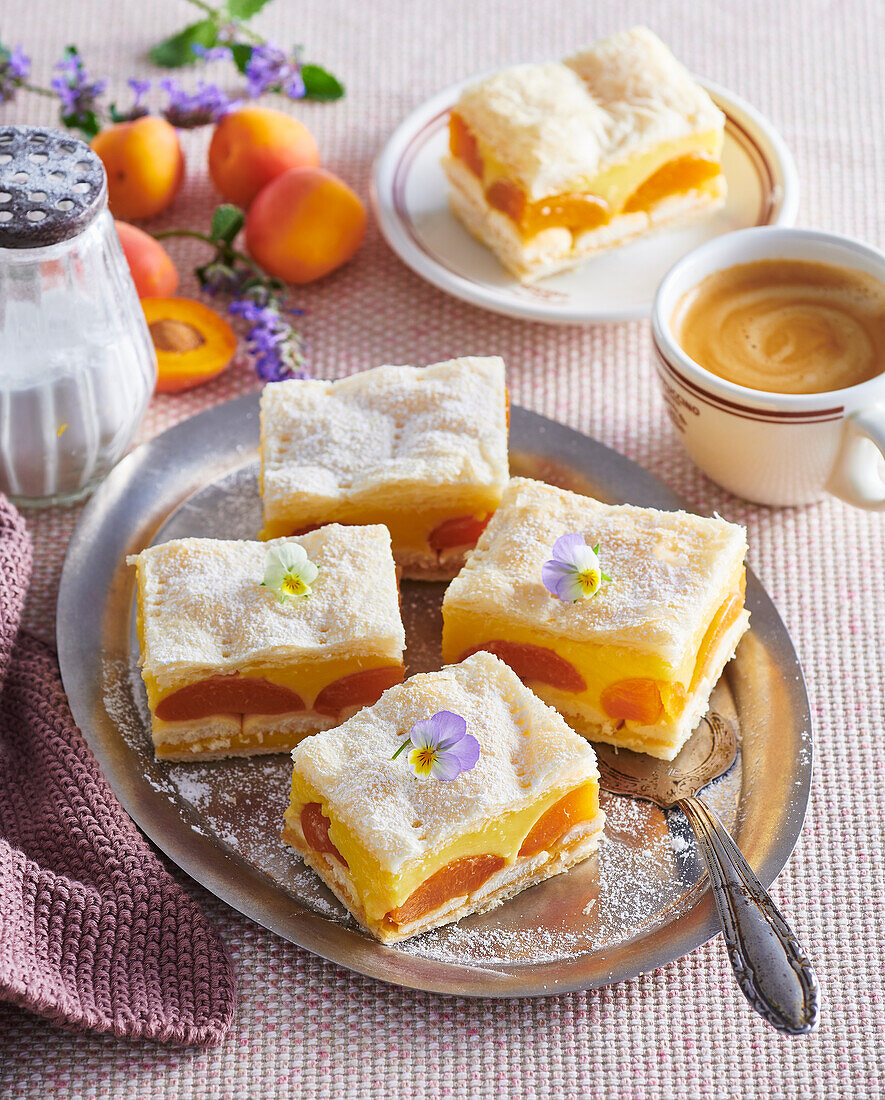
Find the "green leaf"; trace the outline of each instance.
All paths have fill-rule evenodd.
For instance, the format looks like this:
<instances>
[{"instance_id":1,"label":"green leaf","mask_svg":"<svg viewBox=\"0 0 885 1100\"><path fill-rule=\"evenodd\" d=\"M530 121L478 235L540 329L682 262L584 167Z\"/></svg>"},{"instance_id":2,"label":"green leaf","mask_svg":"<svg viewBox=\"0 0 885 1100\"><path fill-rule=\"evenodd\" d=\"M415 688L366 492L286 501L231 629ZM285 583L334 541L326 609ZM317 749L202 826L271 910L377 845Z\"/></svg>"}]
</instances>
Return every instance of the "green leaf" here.
<instances>
[{"instance_id":1,"label":"green leaf","mask_svg":"<svg viewBox=\"0 0 885 1100\"><path fill-rule=\"evenodd\" d=\"M197 44L209 48L218 43L218 28L213 19L207 19L188 26L181 31L156 45L149 52L150 59L157 65L167 68L177 68L193 63L197 60L197 56L193 51L193 46Z\"/></svg>"},{"instance_id":2,"label":"green leaf","mask_svg":"<svg viewBox=\"0 0 885 1100\"><path fill-rule=\"evenodd\" d=\"M245 73L246 67L252 55L253 46L245 43L234 43L229 46L232 52L233 60L239 72Z\"/></svg>"},{"instance_id":3,"label":"green leaf","mask_svg":"<svg viewBox=\"0 0 885 1100\"><path fill-rule=\"evenodd\" d=\"M345 93L344 87L334 75L316 64L303 64L300 69L305 88L305 98L321 101L330 101L340 99Z\"/></svg>"},{"instance_id":4,"label":"green leaf","mask_svg":"<svg viewBox=\"0 0 885 1100\"><path fill-rule=\"evenodd\" d=\"M70 129L78 130L88 139L95 137L99 132L101 127L95 111L86 111L74 114L70 114L61 116L61 120L66 127Z\"/></svg>"},{"instance_id":5,"label":"green leaf","mask_svg":"<svg viewBox=\"0 0 885 1100\"><path fill-rule=\"evenodd\" d=\"M250 19L262 9L270 0L227 0L226 9L231 18L236 21L245 21Z\"/></svg>"},{"instance_id":6,"label":"green leaf","mask_svg":"<svg viewBox=\"0 0 885 1100\"><path fill-rule=\"evenodd\" d=\"M230 245L245 223L245 215L240 208L232 204L222 204L214 211L210 229L210 236L213 242L223 242Z\"/></svg>"}]
</instances>

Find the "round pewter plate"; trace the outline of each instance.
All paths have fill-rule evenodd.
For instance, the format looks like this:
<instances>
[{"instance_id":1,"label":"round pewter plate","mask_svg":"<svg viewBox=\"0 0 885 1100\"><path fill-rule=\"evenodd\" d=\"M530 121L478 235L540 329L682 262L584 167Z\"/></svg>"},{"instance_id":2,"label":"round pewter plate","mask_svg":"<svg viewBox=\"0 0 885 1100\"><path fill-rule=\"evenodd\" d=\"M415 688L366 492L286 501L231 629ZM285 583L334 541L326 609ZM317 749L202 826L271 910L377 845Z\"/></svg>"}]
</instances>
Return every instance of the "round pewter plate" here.
<instances>
[{"instance_id":1,"label":"round pewter plate","mask_svg":"<svg viewBox=\"0 0 885 1100\"><path fill-rule=\"evenodd\" d=\"M278 838L292 771L286 754L187 764L154 761L134 628L134 572L124 558L151 543L187 536L252 538L261 523L257 488L258 394L212 408L136 449L113 470L86 508L68 548L58 600L58 644L62 675L73 713L113 788L138 825L171 859L212 892L263 926L329 960L390 983L440 993L479 996L542 995L596 987L638 975L675 960L708 940L719 930L700 855L682 815L616 796L603 796L609 822L599 854L567 873L524 892L494 910L391 947L379 945L353 923L333 896ZM766 886L784 867L800 832L809 795L812 764L811 722L802 673L785 627L759 582L750 574L746 593L752 624L714 694L713 707L737 721L742 741L736 765L704 793L718 810ZM651 474L587 436L517 407L511 423L511 470L614 501L675 510L684 503ZM439 667L440 604L445 585L403 584L408 673Z\"/></svg>"}]
</instances>

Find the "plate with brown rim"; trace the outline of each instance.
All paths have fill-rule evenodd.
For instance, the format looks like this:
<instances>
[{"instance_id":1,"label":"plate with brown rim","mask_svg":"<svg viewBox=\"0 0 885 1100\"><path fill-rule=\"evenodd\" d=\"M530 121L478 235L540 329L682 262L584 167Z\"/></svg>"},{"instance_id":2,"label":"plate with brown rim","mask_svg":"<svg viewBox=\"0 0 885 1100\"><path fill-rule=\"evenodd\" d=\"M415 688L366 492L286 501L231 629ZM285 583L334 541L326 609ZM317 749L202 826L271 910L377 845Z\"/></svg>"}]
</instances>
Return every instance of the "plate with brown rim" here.
<instances>
[{"instance_id":1,"label":"plate with brown rim","mask_svg":"<svg viewBox=\"0 0 885 1100\"><path fill-rule=\"evenodd\" d=\"M719 930L701 857L683 815L617 796L603 796L609 822L599 854L569 872L526 891L495 909L393 946L382 946L358 928L331 894L279 838L292 770L287 754L185 764L154 761L135 633L134 575L124 558L150 544L184 536L252 538L261 523L257 486L258 394L216 406L144 444L118 464L88 503L68 547L59 594L57 635L61 671L73 714L112 787L139 827L187 873L227 903L273 932L338 964L393 984L440 993L490 997L543 995L599 986L632 977L675 960L711 938ZM704 793L730 828L762 882L768 886L785 864L800 833L809 795L812 764L812 726L802 672L786 629L759 581L748 571L747 601L752 625L715 691L713 705L740 729L741 745L735 766ZM614 501L675 510L685 503L648 472L595 440L525 409L512 409L511 471ZM403 583L407 673L439 668L443 584Z\"/></svg>"},{"instance_id":2,"label":"plate with brown rim","mask_svg":"<svg viewBox=\"0 0 885 1100\"><path fill-rule=\"evenodd\" d=\"M447 293L482 308L518 318L553 323L585 323L641 319L649 316L656 287L676 260L709 239L737 229L763 225L793 225L798 207L798 174L791 154L773 125L750 104L721 87L696 77L726 117L722 164L729 190L724 207L685 225L662 229L626 245L594 255L580 267L526 285L519 282L500 265L495 256L469 233L448 208L448 186L440 163L447 150L448 114L464 88L483 78L480 74L444 89L413 111L396 129L375 162L372 187L372 204L383 235L399 258L421 277Z\"/></svg>"}]
</instances>

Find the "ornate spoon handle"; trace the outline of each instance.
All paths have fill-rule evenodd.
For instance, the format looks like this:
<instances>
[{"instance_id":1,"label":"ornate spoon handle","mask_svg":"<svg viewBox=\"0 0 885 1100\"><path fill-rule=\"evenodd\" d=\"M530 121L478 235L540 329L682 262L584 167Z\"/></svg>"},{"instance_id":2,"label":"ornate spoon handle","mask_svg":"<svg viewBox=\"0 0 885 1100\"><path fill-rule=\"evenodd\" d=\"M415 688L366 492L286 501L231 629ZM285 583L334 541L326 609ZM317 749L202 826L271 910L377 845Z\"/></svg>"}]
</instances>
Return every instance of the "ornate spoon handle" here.
<instances>
[{"instance_id":1,"label":"ornate spoon handle","mask_svg":"<svg viewBox=\"0 0 885 1100\"><path fill-rule=\"evenodd\" d=\"M815 973L799 941L714 812L699 798L689 797L677 802L694 830L706 863L729 957L740 988L754 1009L777 1030L793 1035L806 1034L815 1028L818 1018L818 985Z\"/></svg>"}]
</instances>

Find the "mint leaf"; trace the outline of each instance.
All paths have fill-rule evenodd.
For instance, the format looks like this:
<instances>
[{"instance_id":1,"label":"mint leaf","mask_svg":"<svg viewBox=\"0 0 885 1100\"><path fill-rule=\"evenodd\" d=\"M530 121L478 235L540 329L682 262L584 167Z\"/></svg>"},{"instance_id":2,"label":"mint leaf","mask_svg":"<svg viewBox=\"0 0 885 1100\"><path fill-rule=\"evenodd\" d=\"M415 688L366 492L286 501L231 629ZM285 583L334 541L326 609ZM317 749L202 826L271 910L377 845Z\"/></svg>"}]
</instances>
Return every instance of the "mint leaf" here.
<instances>
[{"instance_id":1,"label":"mint leaf","mask_svg":"<svg viewBox=\"0 0 885 1100\"><path fill-rule=\"evenodd\" d=\"M88 140L96 136L101 128L96 113L90 110L61 116L61 120L67 128L72 129L79 130Z\"/></svg>"},{"instance_id":2,"label":"mint leaf","mask_svg":"<svg viewBox=\"0 0 885 1100\"><path fill-rule=\"evenodd\" d=\"M249 60L251 59L253 47L251 45L243 43L233 43L230 46L234 63L240 73L245 73Z\"/></svg>"},{"instance_id":3,"label":"mint leaf","mask_svg":"<svg viewBox=\"0 0 885 1100\"><path fill-rule=\"evenodd\" d=\"M167 68L177 68L193 63L197 60L197 56L193 51L193 45L197 44L209 48L218 43L218 29L213 19L207 19L188 26L181 31L156 45L149 52L150 59L157 65Z\"/></svg>"},{"instance_id":4,"label":"mint leaf","mask_svg":"<svg viewBox=\"0 0 885 1100\"><path fill-rule=\"evenodd\" d=\"M235 21L246 21L259 12L270 0L228 0L226 7L228 13Z\"/></svg>"},{"instance_id":5,"label":"mint leaf","mask_svg":"<svg viewBox=\"0 0 885 1100\"><path fill-rule=\"evenodd\" d=\"M245 223L245 215L240 208L232 204L222 204L214 211L209 234L213 242L223 242L230 245Z\"/></svg>"},{"instance_id":6,"label":"mint leaf","mask_svg":"<svg viewBox=\"0 0 885 1100\"><path fill-rule=\"evenodd\" d=\"M340 99L345 93L344 87L334 75L316 64L303 64L300 70L305 89L305 98L321 101L330 101Z\"/></svg>"}]
</instances>

